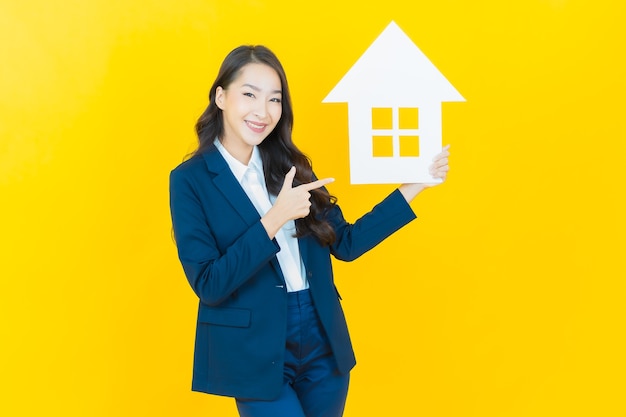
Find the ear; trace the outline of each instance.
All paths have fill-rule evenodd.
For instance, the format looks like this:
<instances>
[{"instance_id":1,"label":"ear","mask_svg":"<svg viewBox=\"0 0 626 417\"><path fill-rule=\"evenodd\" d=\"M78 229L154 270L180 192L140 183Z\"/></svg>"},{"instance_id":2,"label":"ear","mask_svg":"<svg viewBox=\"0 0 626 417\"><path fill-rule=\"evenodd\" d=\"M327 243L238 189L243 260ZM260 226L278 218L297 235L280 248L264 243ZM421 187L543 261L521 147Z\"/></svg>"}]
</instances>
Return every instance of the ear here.
<instances>
[{"instance_id":1,"label":"ear","mask_svg":"<svg viewBox=\"0 0 626 417\"><path fill-rule=\"evenodd\" d=\"M215 96L215 100L216 104L219 109L223 110L225 90L220 86L219 85L216 89Z\"/></svg>"}]
</instances>

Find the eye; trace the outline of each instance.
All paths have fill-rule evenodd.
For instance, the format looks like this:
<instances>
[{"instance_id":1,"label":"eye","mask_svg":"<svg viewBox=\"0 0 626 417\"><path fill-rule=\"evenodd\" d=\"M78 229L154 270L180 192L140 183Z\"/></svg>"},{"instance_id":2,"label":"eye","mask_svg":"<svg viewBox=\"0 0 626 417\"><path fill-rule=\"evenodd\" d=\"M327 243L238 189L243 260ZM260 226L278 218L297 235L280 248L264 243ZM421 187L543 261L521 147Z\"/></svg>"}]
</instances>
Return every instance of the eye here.
<instances>
[{"instance_id":1,"label":"eye","mask_svg":"<svg viewBox=\"0 0 626 417\"><path fill-rule=\"evenodd\" d=\"M283 101L279 98L273 98L269 100L272 102L279 103L280 103Z\"/></svg>"},{"instance_id":2,"label":"eye","mask_svg":"<svg viewBox=\"0 0 626 417\"><path fill-rule=\"evenodd\" d=\"M254 94L250 92L246 92L244 93L243 94L243 95L249 97L254 98Z\"/></svg>"}]
</instances>

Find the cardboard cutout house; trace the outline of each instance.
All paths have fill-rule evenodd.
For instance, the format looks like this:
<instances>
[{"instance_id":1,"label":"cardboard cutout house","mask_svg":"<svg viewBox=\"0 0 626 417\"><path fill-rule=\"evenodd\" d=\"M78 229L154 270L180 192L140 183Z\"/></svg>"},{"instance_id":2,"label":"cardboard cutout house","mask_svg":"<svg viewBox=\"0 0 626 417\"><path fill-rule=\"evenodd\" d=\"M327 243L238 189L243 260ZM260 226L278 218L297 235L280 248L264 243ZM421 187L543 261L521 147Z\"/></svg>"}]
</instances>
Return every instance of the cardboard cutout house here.
<instances>
[{"instance_id":1,"label":"cardboard cutout house","mask_svg":"<svg viewBox=\"0 0 626 417\"><path fill-rule=\"evenodd\" d=\"M322 102L327 103L348 102L348 116L350 160L350 176L352 184L402 183L409 182L431 183L440 182L430 176L428 170L433 158L442 148L441 102L456 102L465 100L393 20L333 89Z\"/></svg>"}]
</instances>

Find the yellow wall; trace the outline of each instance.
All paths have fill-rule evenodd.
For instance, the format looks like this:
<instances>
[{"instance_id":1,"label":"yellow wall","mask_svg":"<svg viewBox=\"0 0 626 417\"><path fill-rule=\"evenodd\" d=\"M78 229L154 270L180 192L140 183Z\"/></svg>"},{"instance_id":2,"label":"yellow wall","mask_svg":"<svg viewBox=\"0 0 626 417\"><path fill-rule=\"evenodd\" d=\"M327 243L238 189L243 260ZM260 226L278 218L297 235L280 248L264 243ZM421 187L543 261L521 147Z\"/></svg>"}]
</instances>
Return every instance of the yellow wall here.
<instances>
[{"instance_id":1,"label":"yellow wall","mask_svg":"<svg viewBox=\"0 0 626 417\"><path fill-rule=\"evenodd\" d=\"M452 144L452 170L447 183L420 196L414 204L419 219L355 263L335 265L360 364L355 369L345 416L625 416L625 283L624 126L626 7L622 0L455 0L388 2L330 1L302 2L270 0L158 0L22 1L0 0L0 324L0 416L236 416L231 400L189 392L196 300L182 273L170 235L167 182L169 172L196 143L192 125L205 106L208 89L226 52L242 43L264 43L276 51L289 74L295 106L297 144L312 157L318 175L338 178L331 188L349 218L353 220L389 192L392 186L351 186L348 181L347 106L320 102L390 21L395 20L468 101L443 105L444 142Z\"/></svg>"}]
</instances>

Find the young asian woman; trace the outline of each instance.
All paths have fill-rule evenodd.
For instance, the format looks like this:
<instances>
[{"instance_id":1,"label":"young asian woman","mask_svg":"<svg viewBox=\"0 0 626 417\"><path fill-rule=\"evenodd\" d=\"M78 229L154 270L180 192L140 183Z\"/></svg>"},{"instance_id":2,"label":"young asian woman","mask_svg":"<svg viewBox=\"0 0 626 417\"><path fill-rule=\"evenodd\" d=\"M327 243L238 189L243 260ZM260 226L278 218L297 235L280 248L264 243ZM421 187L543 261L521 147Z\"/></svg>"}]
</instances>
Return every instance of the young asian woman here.
<instances>
[{"instance_id":1,"label":"young asian woman","mask_svg":"<svg viewBox=\"0 0 626 417\"><path fill-rule=\"evenodd\" d=\"M292 141L293 112L286 75L278 59L268 48L261 46L240 46L227 55L211 88L208 106L195 125L200 144L191 157L170 172L170 207L178 254L186 276L199 301L196 333L192 390L234 397L240 415L247 417L340 417L343 413L348 387L350 371L356 362L332 269L331 256L344 261L355 260L416 217L409 203L431 184L402 184L371 210L352 224L345 220L336 199L326 189L332 178L316 179L309 160ZM449 147L445 147L431 165L431 176L445 180L448 170Z\"/></svg>"}]
</instances>

